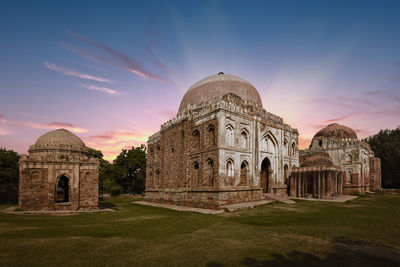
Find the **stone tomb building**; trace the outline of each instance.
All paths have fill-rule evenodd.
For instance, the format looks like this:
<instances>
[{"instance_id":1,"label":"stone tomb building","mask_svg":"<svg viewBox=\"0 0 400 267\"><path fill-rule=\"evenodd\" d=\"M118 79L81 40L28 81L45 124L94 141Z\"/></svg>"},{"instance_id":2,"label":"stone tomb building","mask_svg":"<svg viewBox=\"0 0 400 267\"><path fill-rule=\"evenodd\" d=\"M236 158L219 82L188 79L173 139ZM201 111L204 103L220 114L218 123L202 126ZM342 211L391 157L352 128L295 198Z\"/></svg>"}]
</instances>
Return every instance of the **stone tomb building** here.
<instances>
[{"instance_id":1,"label":"stone tomb building","mask_svg":"<svg viewBox=\"0 0 400 267\"><path fill-rule=\"evenodd\" d=\"M35 144L29 147L29 156L22 154L19 163L20 168L19 189L19 207L24 210L85 210L98 208L98 190L99 160L89 156L88 149L79 137L64 129L60 129L46 133L38 138Z\"/></svg>"},{"instance_id":2,"label":"stone tomb building","mask_svg":"<svg viewBox=\"0 0 400 267\"><path fill-rule=\"evenodd\" d=\"M289 197L304 197L308 198L331 199L342 195L343 175L342 169L339 167L334 165L328 154L324 152L316 152L312 153L308 153L300 158L301 165L293 170L290 177L289 187Z\"/></svg>"},{"instance_id":3,"label":"stone tomb building","mask_svg":"<svg viewBox=\"0 0 400 267\"><path fill-rule=\"evenodd\" d=\"M268 112L263 108L258 91L247 81L236 76L221 73L201 80L188 89L182 100L176 117L162 125L159 132L149 137L148 144L146 191L145 200L149 201L216 209L222 205L227 204L261 200L263 192L271 192L284 195L287 191L287 178L294 167L299 166L298 131L283 122L282 118Z\"/></svg>"},{"instance_id":4,"label":"stone tomb building","mask_svg":"<svg viewBox=\"0 0 400 267\"><path fill-rule=\"evenodd\" d=\"M309 149L307 150L301 151L301 158L306 157L308 154L318 152L324 152L328 154L334 165L340 167L344 173L343 186L343 194L363 194L369 190L381 189L381 178L380 159L375 157L373 152L368 144L362 141L358 140L357 136L354 130L348 127L335 123L333 123L318 131L313 138Z\"/></svg>"}]
</instances>

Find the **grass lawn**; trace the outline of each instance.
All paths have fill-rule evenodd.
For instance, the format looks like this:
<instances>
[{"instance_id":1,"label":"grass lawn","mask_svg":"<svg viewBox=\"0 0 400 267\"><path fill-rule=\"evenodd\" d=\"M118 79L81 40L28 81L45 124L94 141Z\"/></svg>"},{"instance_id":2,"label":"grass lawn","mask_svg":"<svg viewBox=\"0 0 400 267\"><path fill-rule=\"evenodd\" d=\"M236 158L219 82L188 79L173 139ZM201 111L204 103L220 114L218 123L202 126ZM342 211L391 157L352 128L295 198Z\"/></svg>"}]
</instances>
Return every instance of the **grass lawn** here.
<instances>
[{"instance_id":1,"label":"grass lawn","mask_svg":"<svg viewBox=\"0 0 400 267\"><path fill-rule=\"evenodd\" d=\"M100 203L103 206L112 206L117 212L92 213L63 216L57 215L29 215L0 213L0 266L61 266L121 266L157 266L161 265L188 266L341 266L400 266L400 196L379 195L372 197L362 197L346 203L333 203L306 201L299 201L292 205L273 203L247 210L217 215L207 215L132 204L130 199L115 199ZM0 204L0 210L9 206Z\"/></svg>"}]
</instances>

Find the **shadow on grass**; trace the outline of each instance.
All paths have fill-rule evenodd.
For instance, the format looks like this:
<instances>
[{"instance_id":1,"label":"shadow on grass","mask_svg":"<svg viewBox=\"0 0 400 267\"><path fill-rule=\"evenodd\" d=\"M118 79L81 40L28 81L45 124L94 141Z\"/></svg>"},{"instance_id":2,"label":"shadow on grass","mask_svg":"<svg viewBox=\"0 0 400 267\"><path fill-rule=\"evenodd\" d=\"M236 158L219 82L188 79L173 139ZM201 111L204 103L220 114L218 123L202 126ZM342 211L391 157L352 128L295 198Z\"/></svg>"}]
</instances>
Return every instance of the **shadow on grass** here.
<instances>
[{"instance_id":1,"label":"shadow on grass","mask_svg":"<svg viewBox=\"0 0 400 267\"><path fill-rule=\"evenodd\" d=\"M333 240L335 244L332 251L322 258L316 256L310 253L306 253L296 250L292 250L286 255L275 253L271 254L269 260L258 260L251 257L244 257L240 264L248 267L281 266L364 266L400 266L400 251L396 248L375 243L366 242L357 240L351 240L345 237L340 237ZM218 267L225 265L216 261L212 261L206 264L209 267Z\"/></svg>"},{"instance_id":2,"label":"shadow on grass","mask_svg":"<svg viewBox=\"0 0 400 267\"><path fill-rule=\"evenodd\" d=\"M113 203L105 201L99 201L99 205L98 203L100 209L116 209L116 205Z\"/></svg>"}]
</instances>

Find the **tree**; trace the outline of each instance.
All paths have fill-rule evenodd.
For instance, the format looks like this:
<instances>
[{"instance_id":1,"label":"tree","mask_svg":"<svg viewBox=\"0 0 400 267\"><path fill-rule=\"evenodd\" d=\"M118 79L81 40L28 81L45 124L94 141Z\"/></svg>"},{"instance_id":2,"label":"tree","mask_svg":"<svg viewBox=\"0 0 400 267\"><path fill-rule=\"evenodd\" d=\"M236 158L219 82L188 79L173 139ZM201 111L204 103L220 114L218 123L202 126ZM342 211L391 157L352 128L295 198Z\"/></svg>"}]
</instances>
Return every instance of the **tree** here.
<instances>
[{"instance_id":1,"label":"tree","mask_svg":"<svg viewBox=\"0 0 400 267\"><path fill-rule=\"evenodd\" d=\"M103 159L103 155L101 151L92 148L88 148L90 156L99 159L100 164L99 167L99 192L102 193L110 193L112 188L115 183L116 177L114 169L114 166L108 162L109 161Z\"/></svg>"},{"instance_id":2,"label":"tree","mask_svg":"<svg viewBox=\"0 0 400 267\"><path fill-rule=\"evenodd\" d=\"M382 130L377 134L368 138L363 140L369 143L376 156L381 159L382 181L382 186L385 188L400 188L400 174L399 170L400 154L400 127L395 128L397 129L391 130Z\"/></svg>"},{"instance_id":3,"label":"tree","mask_svg":"<svg viewBox=\"0 0 400 267\"><path fill-rule=\"evenodd\" d=\"M4 201L15 200L17 199L18 186L19 180L19 167L18 163L19 161L19 157L18 153L11 150L6 150L6 148L0 148L0 201Z\"/></svg>"},{"instance_id":4,"label":"tree","mask_svg":"<svg viewBox=\"0 0 400 267\"><path fill-rule=\"evenodd\" d=\"M124 193L142 193L145 187L146 169L146 148L143 144L139 147L133 147L129 150L123 149L122 151L113 162L116 179L116 183L120 185L123 189Z\"/></svg>"},{"instance_id":5,"label":"tree","mask_svg":"<svg viewBox=\"0 0 400 267\"><path fill-rule=\"evenodd\" d=\"M98 150L88 147L88 151L91 157L101 159L103 159L103 155L101 151L99 150Z\"/></svg>"}]
</instances>

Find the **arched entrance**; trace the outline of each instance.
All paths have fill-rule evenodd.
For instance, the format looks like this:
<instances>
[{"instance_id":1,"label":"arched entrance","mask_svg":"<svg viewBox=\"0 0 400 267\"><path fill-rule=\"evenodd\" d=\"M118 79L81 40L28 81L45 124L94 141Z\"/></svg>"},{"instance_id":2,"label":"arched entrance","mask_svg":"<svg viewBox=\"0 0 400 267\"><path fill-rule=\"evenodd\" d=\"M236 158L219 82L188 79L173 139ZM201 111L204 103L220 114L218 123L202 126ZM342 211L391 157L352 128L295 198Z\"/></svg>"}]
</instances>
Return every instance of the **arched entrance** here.
<instances>
[{"instance_id":1,"label":"arched entrance","mask_svg":"<svg viewBox=\"0 0 400 267\"><path fill-rule=\"evenodd\" d=\"M57 203L64 202L69 202L69 178L64 175L63 175L59 177L57 181L56 192L56 201Z\"/></svg>"},{"instance_id":2,"label":"arched entrance","mask_svg":"<svg viewBox=\"0 0 400 267\"><path fill-rule=\"evenodd\" d=\"M271 164L268 158L266 157L262 162L261 166L260 183L261 188L262 186L262 191L265 193L269 192L269 189L270 177L272 173Z\"/></svg>"}]
</instances>

